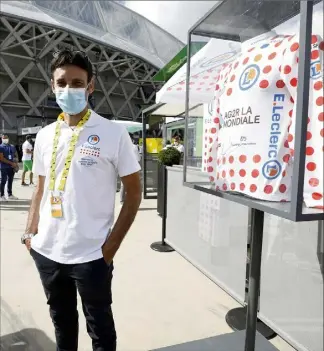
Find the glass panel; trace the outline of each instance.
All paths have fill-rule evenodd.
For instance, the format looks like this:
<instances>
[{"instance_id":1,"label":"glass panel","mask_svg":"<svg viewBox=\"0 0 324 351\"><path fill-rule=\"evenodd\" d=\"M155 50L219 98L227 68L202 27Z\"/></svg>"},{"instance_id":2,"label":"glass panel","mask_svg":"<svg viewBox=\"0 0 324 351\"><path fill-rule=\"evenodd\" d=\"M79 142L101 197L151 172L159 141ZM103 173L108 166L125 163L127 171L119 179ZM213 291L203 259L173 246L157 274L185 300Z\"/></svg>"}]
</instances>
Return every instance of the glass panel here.
<instances>
[{"instance_id":1,"label":"glass panel","mask_svg":"<svg viewBox=\"0 0 324 351\"><path fill-rule=\"evenodd\" d=\"M317 222L294 223L271 215L266 215L265 218L262 260L262 273L260 297L260 309L259 318L271 327L275 327L277 332L299 350L323 351L323 285L324 263L324 238L323 225Z\"/></svg>"},{"instance_id":2,"label":"glass panel","mask_svg":"<svg viewBox=\"0 0 324 351\"><path fill-rule=\"evenodd\" d=\"M324 112L323 75L324 60L323 15L323 1L314 7L313 16L313 23L310 54L310 68L309 91L308 97L309 101L308 115L304 116L307 121L307 127L303 134L306 134L306 146L305 155L306 153L305 177L303 193L305 202L307 207L317 208L319 212L324 212L323 184L324 132ZM297 128L299 111L294 109L293 111L291 130L294 131L295 125ZM295 55L291 59L298 59L301 54L297 50ZM294 145L295 152L298 153L299 145ZM306 213L307 209L303 208L303 212ZM301 64L299 64L299 69L301 69ZM295 136L291 134L291 139Z\"/></svg>"},{"instance_id":3,"label":"glass panel","mask_svg":"<svg viewBox=\"0 0 324 351\"><path fill-rule=\"evenodd\" d=\"M219 195L223 193L234 195L226 198L290 219L294 219L291 204L296 202L292 196L293 175L299 176L294 172L295 128L296 122L299 58L299 50L301 43L299 36L300 24L300 2L292 1L278 2L273 1L245 1L229 0L219 5L193 32L202 36L204 31L215 37L190 60L190 78L172 86L172 92L181 91L185 82L189 90L189 109L199 103L204 103L204 113L193 115L187 120L188 125L200 126L198 122L192 123L193 116L203 121L201 131L196 126L195 139L196 143L202 142L202 171L209 175L209 184L198 183L187 176L187 182L206 188ZM323 88L323 38L319 35L312 36L311 75L317 74L311 77L310 100L310 113L307 134L307 153L316 159L306 160L306 171L313 174L306 174L304 197L309 218L321 210L314 210L315 202L323 204ZM318 34L323 33L318 26L323 23L323 1L314 6L316 17L314 25ZM186 148L188 150L187 167L190 163L191 153L192 133L189 127ZM201 138L196 137L200 132Z\"/></svg>"}]
</instances>

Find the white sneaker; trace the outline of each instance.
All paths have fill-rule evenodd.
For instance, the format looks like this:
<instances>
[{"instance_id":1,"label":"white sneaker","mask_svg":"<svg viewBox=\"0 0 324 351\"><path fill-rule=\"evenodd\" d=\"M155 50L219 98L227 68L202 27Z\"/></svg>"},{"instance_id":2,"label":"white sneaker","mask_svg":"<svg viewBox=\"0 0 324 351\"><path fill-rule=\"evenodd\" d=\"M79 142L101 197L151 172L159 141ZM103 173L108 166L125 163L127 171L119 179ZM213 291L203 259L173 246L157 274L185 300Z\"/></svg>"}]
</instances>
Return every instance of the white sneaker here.
<instances>
[{"instance_id":1,"label":"white sneaker","mask_svg":"<svg viewBox=\"0 0 324 351\"><path fill-rule=\"evenodd\" d=\"M0 197L0 202L7 202L8 201L5 196L1 196L3 197Z\"/></svg>"},{"instance_id":2,"label":"white sneaker","mask_svg":"<svg viewBox=\"0 0 324 351\"><path fill-rule=\"evenodd\" d=\"M11 196L8 196L8 200L18 200L18 198L13 195L9 195Z\"/></svg>"}]
</instances>

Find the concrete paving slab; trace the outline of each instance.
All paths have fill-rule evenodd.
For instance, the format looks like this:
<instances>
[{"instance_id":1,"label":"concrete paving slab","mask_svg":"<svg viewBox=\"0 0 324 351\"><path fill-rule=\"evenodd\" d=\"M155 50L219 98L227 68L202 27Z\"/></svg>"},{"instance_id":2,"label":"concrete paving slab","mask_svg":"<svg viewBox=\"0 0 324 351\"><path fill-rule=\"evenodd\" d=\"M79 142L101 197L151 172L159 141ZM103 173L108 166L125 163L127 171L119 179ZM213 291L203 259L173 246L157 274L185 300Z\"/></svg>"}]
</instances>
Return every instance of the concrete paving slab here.
<instances>
[{"instance_id":1,"label":"concrete paving slab","mask_svg":"<svg viewBox=\"0 0 324 351\"><path fill-rule=\"evenodd\" d=\"M113 307L118 335L118 351L147 351L230 333L231 329L226 325L225 316L228 310L238 306L236 302L177 253L158 253L150 249L150 244L161 239L161 219L156 212L156 200L144 200L135 222L116 257L113 284ZM33 188L21 188L20 181L16 179L14 185L14 194L21 199L15 202L1 203L1 230L0 234L1 246L1 311L0 338L3 346L0 350L55 351L54 333L42 287L32 259L20 241L20 235L24 232L29 204ZM79 351L91 351L91 341L87 334L81 308L79 308L80 316ZM292 351L293 349L277 337L273 342L279 351ZM117 199L116 213L120 210Z\"/></svg>"}]
</instances>

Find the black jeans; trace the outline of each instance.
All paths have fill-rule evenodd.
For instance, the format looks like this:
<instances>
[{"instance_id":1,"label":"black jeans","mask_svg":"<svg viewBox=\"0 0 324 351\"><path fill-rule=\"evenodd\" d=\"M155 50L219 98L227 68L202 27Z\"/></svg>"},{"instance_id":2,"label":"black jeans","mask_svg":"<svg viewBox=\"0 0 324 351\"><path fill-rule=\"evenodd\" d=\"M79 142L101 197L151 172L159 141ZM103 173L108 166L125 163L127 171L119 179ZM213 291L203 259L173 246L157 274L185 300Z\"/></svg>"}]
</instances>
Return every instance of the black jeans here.
<instances>
[{"instance_id":1,"label":"black jeans","mask_svg":"<svg viewBox=\"0 0 324 351\"><path fill-rule=\"evenodd\" d=\"M88 335L92 338L93 351L116 351L116 334L113 316L111 308L112 299L111 288L113 265L107 265L103 258L98 260L80 264L61 264L53 261L45 257L31 249L30 253L33 258L38 269L50 309L50 313L55 329L57 347L57 351L77 351L78 347L78 323L77 300L77 290L81 298L83 310L86 319Z\"/></svg>"},{"instance_id":2,"label":"black jeans","mask_svg":"<svg viewBox=\"0 0 324 351\"><path fill-rule=\"evenodd\" d=\"M14 169L12 168L1 168L1 197L4 196L5 186L7 182L8 197L12 195L12 186L14 178Z\"/></svg>"}]
</instances>

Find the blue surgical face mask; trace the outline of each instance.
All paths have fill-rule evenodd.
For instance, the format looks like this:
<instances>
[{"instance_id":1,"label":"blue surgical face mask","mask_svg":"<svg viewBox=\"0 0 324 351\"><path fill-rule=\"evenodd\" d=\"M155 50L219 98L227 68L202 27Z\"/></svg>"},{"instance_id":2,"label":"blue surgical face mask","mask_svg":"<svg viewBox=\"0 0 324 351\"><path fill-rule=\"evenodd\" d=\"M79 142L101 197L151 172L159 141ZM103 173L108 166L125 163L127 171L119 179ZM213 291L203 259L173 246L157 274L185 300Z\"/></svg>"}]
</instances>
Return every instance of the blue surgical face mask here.
<instances>
[{"instance_id":1,"label":"blue surgical face mask","mask_svg":"<svg viewBox=\"0 0 324 351\"><path fill-rule=\"evenodd\" d=\"M64 112L71 115L75 115L79 113L84 110L87 105L86 88L74 88L66 87L64 88L55 88L56 101L59 106L62 110Z\"/></svg>"}]
</instances>

